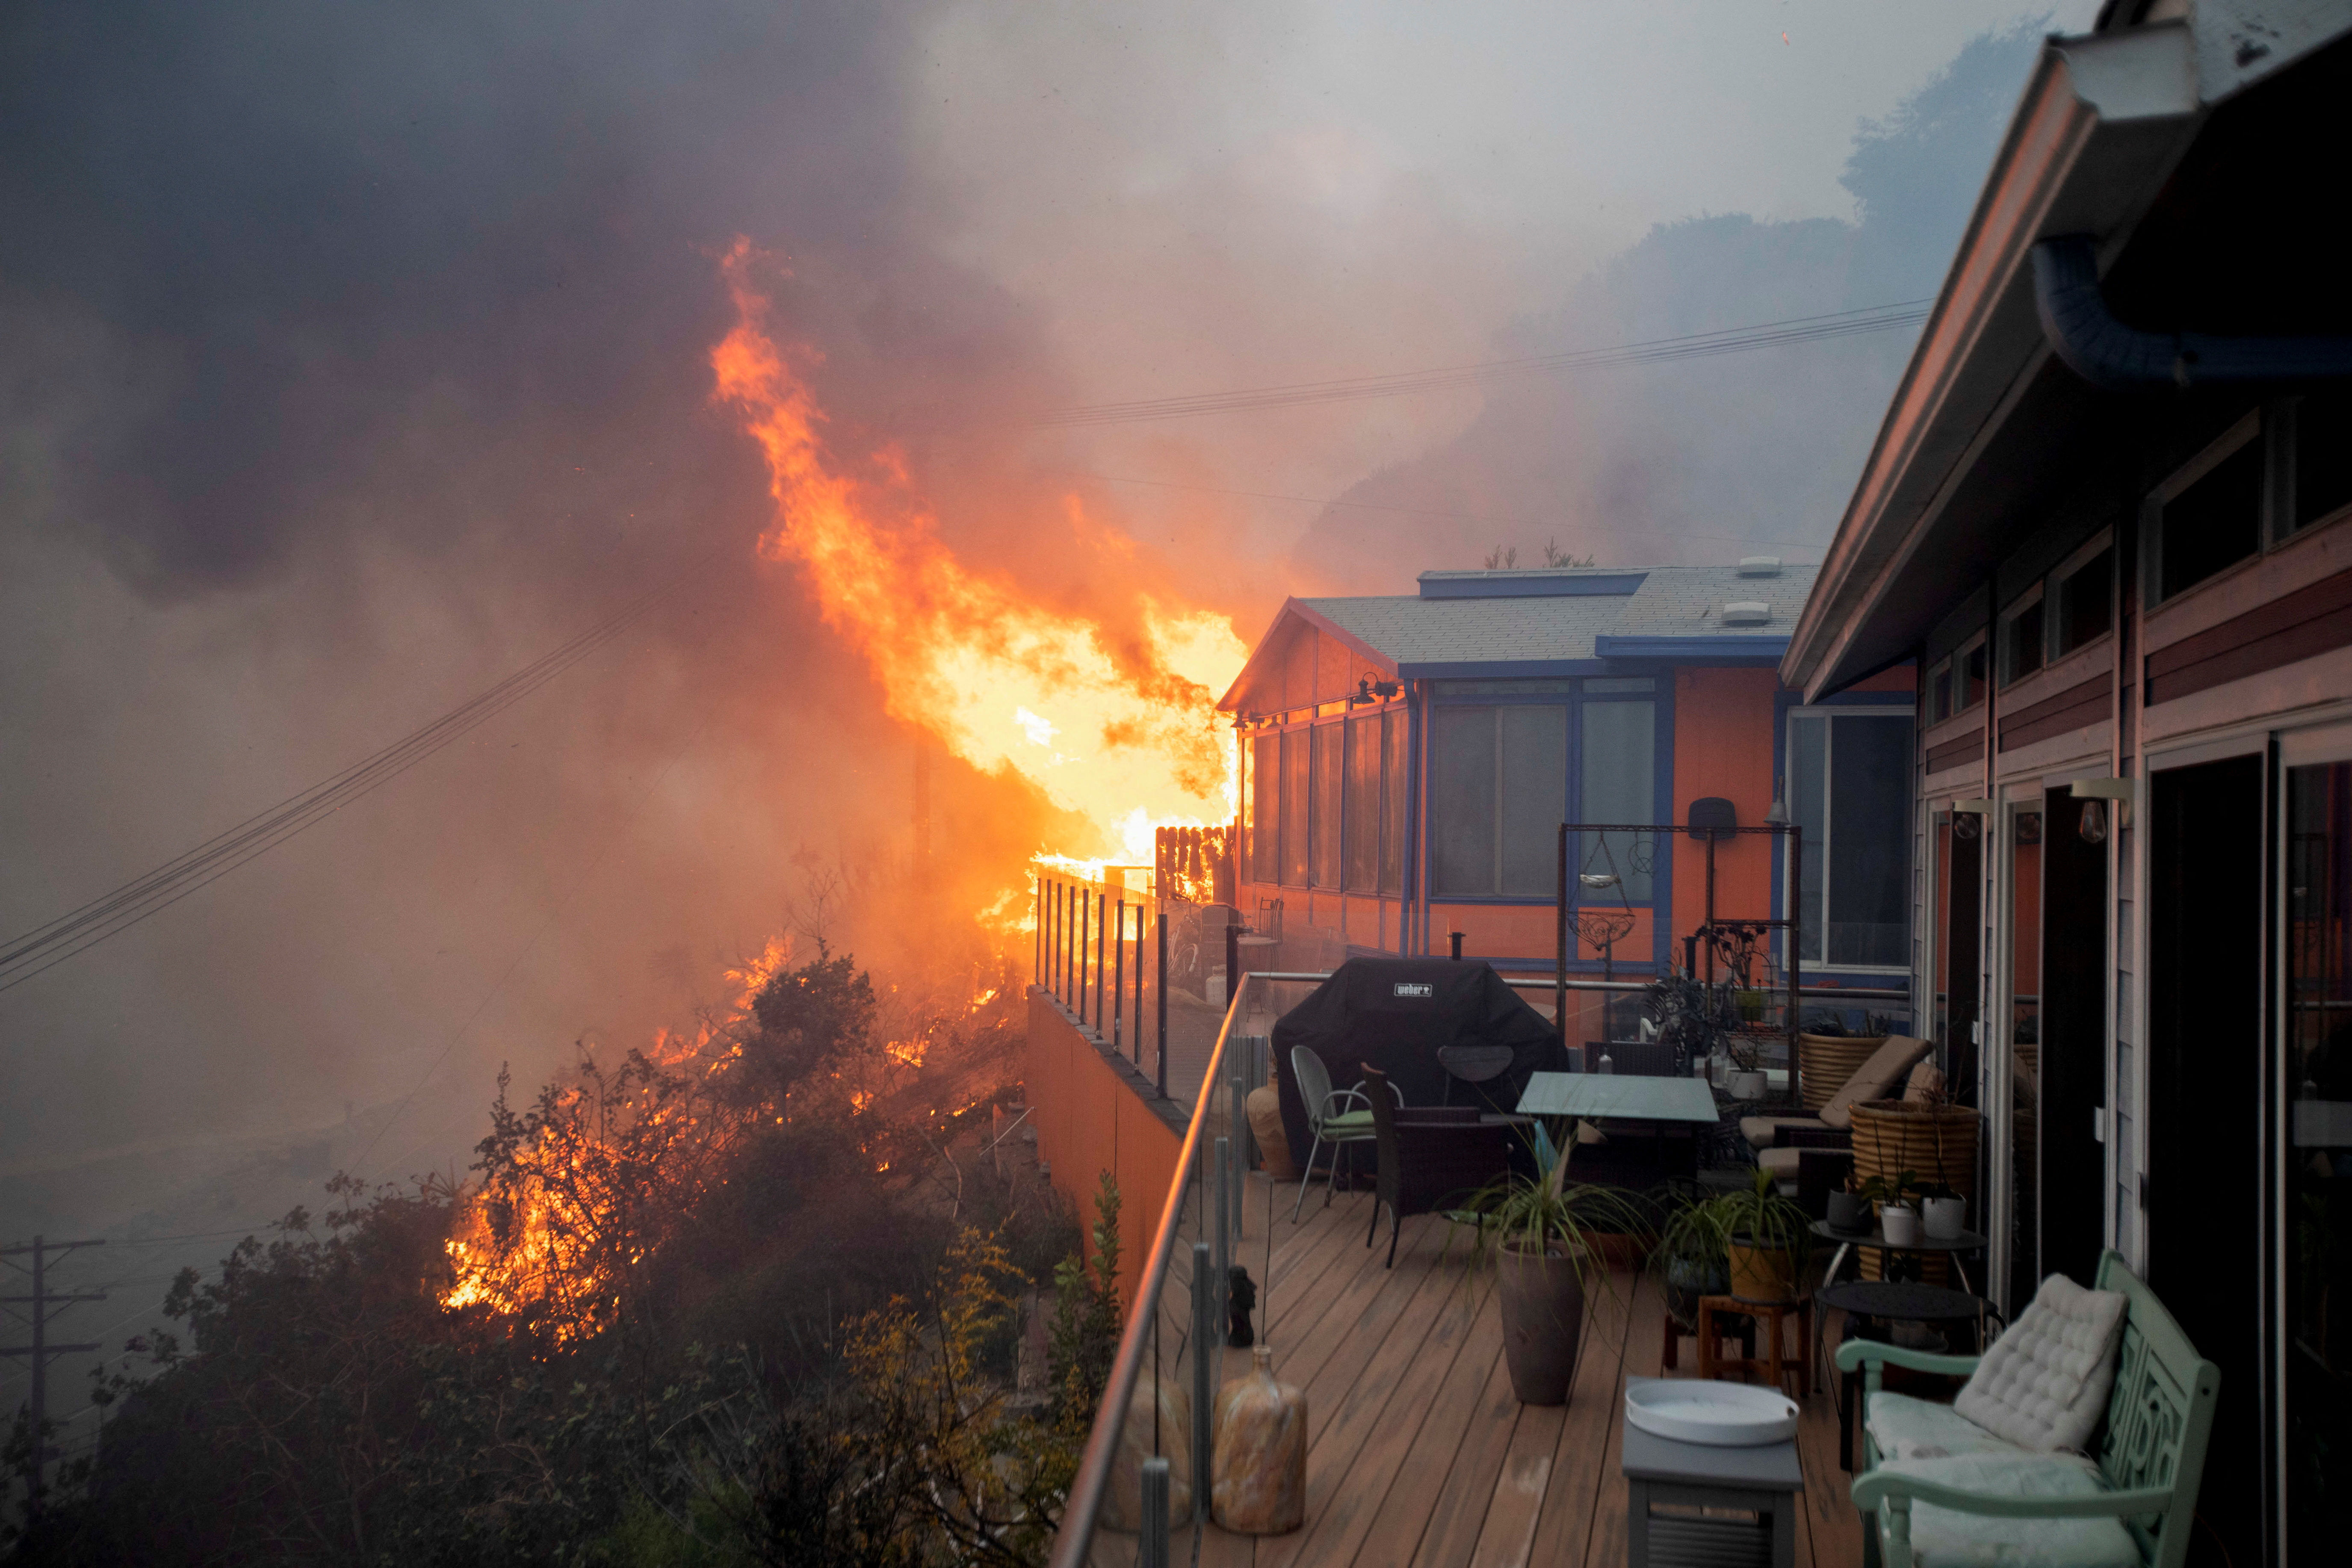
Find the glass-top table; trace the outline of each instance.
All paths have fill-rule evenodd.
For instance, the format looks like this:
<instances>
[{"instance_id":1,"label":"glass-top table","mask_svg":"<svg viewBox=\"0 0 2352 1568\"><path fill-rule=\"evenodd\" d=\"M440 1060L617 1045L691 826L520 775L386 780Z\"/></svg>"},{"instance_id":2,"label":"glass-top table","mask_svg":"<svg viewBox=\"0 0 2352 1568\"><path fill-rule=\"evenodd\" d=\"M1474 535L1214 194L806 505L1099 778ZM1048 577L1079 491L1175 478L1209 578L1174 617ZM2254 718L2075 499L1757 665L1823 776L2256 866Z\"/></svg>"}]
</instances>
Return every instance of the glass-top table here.
<instances>
[{"instance_id":1,"label":"glass-top table","mask_svg":"<svg viewBox=\"0 0 2352 1568\"><path fill-rule=\"evenodd\" d=\"M1656 1077L1600 1073L1533 1072L1515 1108L1520 1115L1716 1124L1719 1113L1706 1081L1693 1077Z\"/></svg>"}]
</instances>

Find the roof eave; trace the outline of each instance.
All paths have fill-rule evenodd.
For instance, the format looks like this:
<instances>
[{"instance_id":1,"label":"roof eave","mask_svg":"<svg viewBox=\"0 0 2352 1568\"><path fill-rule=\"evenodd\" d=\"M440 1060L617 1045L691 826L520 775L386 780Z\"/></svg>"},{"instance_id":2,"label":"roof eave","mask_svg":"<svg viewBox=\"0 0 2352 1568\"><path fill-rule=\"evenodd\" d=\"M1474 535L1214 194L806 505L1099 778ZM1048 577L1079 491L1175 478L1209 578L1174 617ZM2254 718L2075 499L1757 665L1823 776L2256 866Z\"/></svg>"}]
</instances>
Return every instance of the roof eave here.
<instances>
[{"instance_id":1,"label":"roof eave","mask_svg":"<svg viewBox=\"0 0 2352 1568\"><path fill-rule=\"evenodd\" d=\"M2095 233L2109 258L2152 201L2200 124L2191 37L2184 26L2164 25L2084 38L2050 40L2036 63L1951 266L1780 662L1781 679L1815 699L1900 658L1861 640L1968 467L1999 431L2003 416L2049 354L2032 300L2030 252L2038 239L2060 233Z\"/></svg>"}]
</instances>

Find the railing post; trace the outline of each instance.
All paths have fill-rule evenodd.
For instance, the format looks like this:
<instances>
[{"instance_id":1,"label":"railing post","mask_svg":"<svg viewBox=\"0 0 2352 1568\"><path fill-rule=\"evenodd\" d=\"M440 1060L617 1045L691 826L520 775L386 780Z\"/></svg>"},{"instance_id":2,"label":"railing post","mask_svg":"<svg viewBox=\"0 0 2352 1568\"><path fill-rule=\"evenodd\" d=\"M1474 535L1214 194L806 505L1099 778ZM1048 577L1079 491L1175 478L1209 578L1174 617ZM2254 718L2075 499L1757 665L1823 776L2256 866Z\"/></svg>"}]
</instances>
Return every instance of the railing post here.
<instances>
[{"instance_id":1,"label":"railing post","mask_svg":"<svg viewBox=\"0 0 2352 1568\"><path fill-rule=\"evenodd\" d=\"M1251 1133L1247 1122L1244 1076L1241 1071L1228 1075L1230 1115L1232 1129L1232 1181L1230 1192L1234 1236L1237 1241L1245 1235L1244 1174L1251 1165Z\"/></svg>"},{"instance_id":2,"label":"railing post","mask_svg":"<svg viewBox=\"0 0 2352 1568\"><path fill-rule=\"evenodd\" d=\"M1076 1021L1082 1031L1086 1026L1087 979L1088 907L1094 899L1092 893L1081 885L1076 932Z\"/></svg>"},{"instance_id":3,"label":"railing post","mask_svg":"<svg viewBox=\"0 0 2352 1568\"><path fill-rule=\"evenodd\" d=\"M1155 1456L1144 1460L1141 1469L1141 1500L1137 1568L1169 1568L1171 1526L1170 1512L1170 1466L1166 1457Z\"/></svg>"},{"instance_id":4,"label":"railing post","mask_svg":"<svg viewBox=\"0 0 2352 1568\"><path fill-rule=\"evenodd\" d=\"M1226 1305L1229 1299L1229 1275L1233 1254L1231 1220L1234 1205L1232 1176L1233 1140L1228 1136L1216 1139L1213 1144L1215 1219L1214 1231L1216 1254L1212 1306L1215 1318L1213 1340L1221 1347L1226 1341ZM1202 1099L1204 1106L1211 1101L1210 1086L1204 1085Z\"/></svg>"},{"instance_id":5,"label":"railing post","mask_svg":"<svg viewBox=\"0 0 2352 1568\"><path fill-rule=\"evenodd\" d=\"M1112 982L1109 991L1111 1002L1111 1023L1109 1039L1112 1050L1116 1053L1120 1048L1124 995L1124 950L1126 903L1122 897L1117 903L1116 933L1112 942Z\"/></svg>"},{"instance_id":6,"label":"railing post","mask_svg":"<svg viewBox=\"0 0 2352 1568\"><path fill-rule=\"evenodd\" d=\"M1137 906L1137 962L1134 979L1132 1017L1132 1053L1135 1065L1139 1070L1144 1031L1143 1010L1143 994L1146 965L1144 949L1147 906L1139 900Z\"/></svg>"},{"instance_id":7,"label":"railing post","mask_svg":"<svg viewBox=\"0 0 2352 1568\"><path fill-rule=\"evenodd\" d=\"M1033 904L1033 984L1042 980L1043 968L1044 899L1044 879L1042 870L1036 878L1036 890Z\"/></svg>"},{"instance_id":8,"label":"railing post","mask_svg":"<svg viewBox=\"0 0 2352 1568\"><path fill-rule=\"evenodd\" d=\"M1193 1347L1192 1416L1193 1496L1196 1520L1206 1517L1213 1462L1212 1405L1216 1385L1211 1354L1223 1344L1223 1335L1214 1321L1211 1300L1213 1262L1209 1244L1196 1241L1192 1247Z\"/></svg>"},{"instance_id":9,"label":"railing post","mask_svg":"<svg viewBox=\"0 0 2352 1568\"><path fill-rule=\"evenodd\" d=\"M1096 1027L1098 1035L1102 1034L1105 1021L1103 983L1108 927L1109 899L1107 887L1097 901L1096 974L1095 979L1096 1011Z\"/></svg>"},{"instance_id":10,"label":"railing post","mask_svg":"<svg viewBox=\"0 0 2352 1568\"><path fill-rule=\"evenodd\" d=\"M1157 958L1156 972L1156 1036L1158 1046L1157 1094L1163 1100L1168 1097L1167 1048L1168 1008L1166 988L1167 962L1168 956L1164 899L1156 899Z\"/></svg>"}]
</instances>

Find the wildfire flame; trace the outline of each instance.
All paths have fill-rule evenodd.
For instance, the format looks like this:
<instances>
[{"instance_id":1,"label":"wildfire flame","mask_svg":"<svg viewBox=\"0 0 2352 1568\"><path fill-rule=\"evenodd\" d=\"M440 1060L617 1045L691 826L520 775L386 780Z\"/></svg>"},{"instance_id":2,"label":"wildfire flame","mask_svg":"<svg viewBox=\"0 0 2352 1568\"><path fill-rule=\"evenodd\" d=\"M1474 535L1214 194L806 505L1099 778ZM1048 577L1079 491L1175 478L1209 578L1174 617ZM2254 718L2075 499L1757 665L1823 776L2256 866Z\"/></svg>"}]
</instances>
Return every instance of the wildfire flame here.
<instances>
[{"instance_id":1,"label":"wildfire flame","mask_svg":"<svg viewBox=\"0 0 2352 1568\"><path fill-rule=\"evenodd\" d=\"M764 555L794 563L808 575L826 623L865 655L893 717L930 729L952 752L983 771L1013 770L1098 828L1101 843L1076 847L1148 865L1154 827L1231 821L1238 808L1234 756L1214 724L1213 699L1240 671L1247 651L1224 616L1139 599L1139 640L1032 602L1015 583L972 571L940 540L935 519L914 493L903 462L889 451L855 468L829 453L817 432L825 420L799 366L822 363L813 348L782 348L769 332L770 303L750 279L755 252L740 239L723 262L739 321L712 354L717 400L738 408L766 458L779 519L760 542ZM1146 651L1139 666L1113 651L1139 641Z\"/></svg>"}]
</instances>

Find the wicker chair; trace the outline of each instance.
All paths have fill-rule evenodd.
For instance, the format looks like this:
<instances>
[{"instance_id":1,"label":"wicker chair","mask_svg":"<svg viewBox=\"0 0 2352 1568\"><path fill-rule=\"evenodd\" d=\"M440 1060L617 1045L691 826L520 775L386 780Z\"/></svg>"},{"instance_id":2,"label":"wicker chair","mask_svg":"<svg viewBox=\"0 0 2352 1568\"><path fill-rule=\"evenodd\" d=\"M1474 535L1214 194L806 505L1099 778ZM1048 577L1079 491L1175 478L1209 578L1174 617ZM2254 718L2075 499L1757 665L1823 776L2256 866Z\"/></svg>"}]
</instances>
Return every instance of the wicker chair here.
<instances>
[{"instance_id":1,"label":"wicker chair","mask_svg":"<svg viewBox=\"0 0 2352 1568\"><path fill-rule=\"evenodd\" d=\"M1505 1174L1510 1167L1507 1127L1479 1121L1475 1107L1400 1107L1386 1076L1368 1064L1361 1067L1369 1091L1379 1163L1376 1201L1368 1231L1367 1247L1375 1240L1381 1207L1386 1205L1391 1216L1391 1237L1386 1267L1392 1268L1403 1215L1441 1212Z\"/></svg>"}]
</instances>

